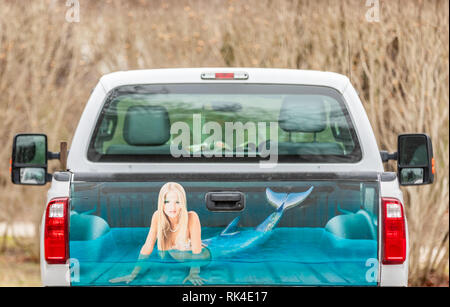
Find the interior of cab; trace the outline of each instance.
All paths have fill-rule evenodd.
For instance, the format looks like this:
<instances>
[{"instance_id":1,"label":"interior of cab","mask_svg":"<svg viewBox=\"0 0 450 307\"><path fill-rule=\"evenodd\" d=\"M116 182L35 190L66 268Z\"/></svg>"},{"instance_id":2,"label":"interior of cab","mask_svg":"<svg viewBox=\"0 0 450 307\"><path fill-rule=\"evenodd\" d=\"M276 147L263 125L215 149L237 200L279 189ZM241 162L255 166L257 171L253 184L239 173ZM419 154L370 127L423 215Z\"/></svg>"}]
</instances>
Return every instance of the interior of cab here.
<instances>
[{"instance_id":1,"label":"interior of cab","mask_svg":"<svg viewBox=\"0 0 450 307\"><path fill-rule=\"evenodd\" d=\"M105 106L104 115L99 120L89 151L99 156L115 157L124 156L152 156L153 158L170 157L174 148L180 151L183 158L190 157L199 152L212 154L216 157L254 157L260 155L263 151L276 146L278 155L286 157L321 158L325 157L358 159L359 145L344 104L336 98L323 94L306 94L231 94L227 95L209 94L129 94L117 97ZM178 138L183 132L173 126L180 123L188 129L188 143L177 142ZM271 131L275 127L276 131Z\"/></svg>"}]
</instances>

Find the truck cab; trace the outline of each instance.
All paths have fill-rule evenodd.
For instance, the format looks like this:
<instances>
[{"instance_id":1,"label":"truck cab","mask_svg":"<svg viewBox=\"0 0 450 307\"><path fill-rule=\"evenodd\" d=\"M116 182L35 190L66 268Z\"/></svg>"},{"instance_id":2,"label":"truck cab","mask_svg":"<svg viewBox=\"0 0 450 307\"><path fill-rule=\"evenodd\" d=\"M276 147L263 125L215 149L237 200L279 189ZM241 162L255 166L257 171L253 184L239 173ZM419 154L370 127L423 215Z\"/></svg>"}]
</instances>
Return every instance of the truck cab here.
<instances>
[{"instance_id":1,"label":"truck cab","mask_svg":"<svg viewBox=\"0 0 450 307\"><path fill-rule=\"evenodd\" d=\"M117 72L103 76L93 91L82 114L68 151L62 146L60 152L48 152L46 134L19 134L14 138L11 173L12 183L33 185L50 183L41 230L41 270L43 284L49 286L182 285L190 282L194 271L204 285L383 286L408 286L408 228L400 185L432 184L435 174L431 137L423 133L398 135L398 152L390 153L379 149L367 115L357 93L346 76L329 72L281 69L233 68L193 68L145 70ZM201 254L189 249L162 249L158 242L151 253L142 259L142 247L152 232L152 217L157 213L165 220L163 187L168 183L177 183L184 192L183 210L195 213L201 225ZM61 159L61 170L51 175L47 171L48 159ZM397 172L386 172L382 163L397 160Z\"/></svg>"}]
</instances>

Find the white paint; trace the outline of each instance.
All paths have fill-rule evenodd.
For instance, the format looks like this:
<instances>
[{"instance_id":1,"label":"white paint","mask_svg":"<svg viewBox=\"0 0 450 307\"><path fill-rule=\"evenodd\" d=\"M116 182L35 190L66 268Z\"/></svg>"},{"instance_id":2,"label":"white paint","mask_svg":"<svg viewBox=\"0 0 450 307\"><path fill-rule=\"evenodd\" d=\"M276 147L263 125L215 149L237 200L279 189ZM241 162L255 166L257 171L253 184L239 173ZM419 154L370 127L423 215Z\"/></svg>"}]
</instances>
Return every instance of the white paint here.
<instances>
[{"instance_id":1,"label":"white paint","mask_svg":"<svg viewBox=\"0 0 450 307\"><path fill-rule=\"evenodd\" d=\"M338 73L314 71L285 69L228 68L187 68L185 69L169 69L141 70L111 73L102 77L93 92L82 114L70 147L67 164L68 169L74 172L108 172L183 173L231 172L229 173L267 172L268 170L252 163L214 163L214 168L207 167L203 164L195 163L94 163L87 160L87 152L91 136L108 92L119 86L128 84L197 83L230 83L230 80L201 80L201 74L211 72L225 72L244 71L249 74L248 80L231 81L231 83L244 83L291 84L324 86L333 88L342 93L359 140L363 157L359 163L279 163L269 171L273 172L290 172L294 169L304 172L319 172L325 169L329 172L368 171L383 172L383 166L374 134L363 106L359 98L347 77Z\"/></svg>"}]
</instances>

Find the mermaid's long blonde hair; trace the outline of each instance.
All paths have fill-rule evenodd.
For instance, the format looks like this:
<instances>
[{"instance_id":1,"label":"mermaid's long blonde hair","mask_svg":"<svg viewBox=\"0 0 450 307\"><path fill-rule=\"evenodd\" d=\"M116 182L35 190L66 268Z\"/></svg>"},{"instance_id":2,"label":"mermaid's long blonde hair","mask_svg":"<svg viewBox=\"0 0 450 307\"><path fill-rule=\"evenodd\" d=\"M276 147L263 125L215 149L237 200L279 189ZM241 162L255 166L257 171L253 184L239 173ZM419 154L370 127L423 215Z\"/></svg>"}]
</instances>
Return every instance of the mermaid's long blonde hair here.
<instances>
[{"instance_id":1,"label":"mermaid's long blonde hair","mask_svg":"<svg viewBox=\"0 0 450 307\"><path fill-rule=\"evenodd\" d=\"M164 212L164 204L165 198L168 193L172 191L176 193L178 197L178 201L182 204L179 220L179 232L176 239L176 244L180 243L183 244L187 241L188 219L188 215L186 201L186 194L184 188L179 184L175 182L169 182L163 185L159 193L158 200L158 216L157 239L157 244L158 250L162 251L167 249L167 240L170 227L170 223L167 217Z\"/></svg>"}]
</instances>

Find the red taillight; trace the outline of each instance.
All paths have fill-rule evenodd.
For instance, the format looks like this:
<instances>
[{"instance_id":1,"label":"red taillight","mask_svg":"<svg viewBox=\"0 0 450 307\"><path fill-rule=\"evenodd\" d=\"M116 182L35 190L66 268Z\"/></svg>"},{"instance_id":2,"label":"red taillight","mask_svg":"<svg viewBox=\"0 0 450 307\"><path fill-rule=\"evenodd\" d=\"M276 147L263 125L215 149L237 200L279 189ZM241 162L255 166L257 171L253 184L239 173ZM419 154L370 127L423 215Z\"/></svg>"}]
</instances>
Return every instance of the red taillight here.
<instances>
[{"instance_id":1,"label":"red taillight","mask_svg":"<svg viewBox=\"0 0 450 307\"><path fill-rule=\"evenodd\" d=\"M215 79L234 79L234 73L215 73Z\"/></svg>"},{"instance_id":2,"label":"red taillight","mask_svg":"<svg viewBox=\"0 0 450 307\"><path fill-rule=\"evenodd\" d=\"M45 219L44 244L45 252L45 260L50 264L65 264L68 258L68 240L69 242L68 233L68 198L55 198L50 201L47 207Z\"/></svg>"},{"instance_id":3,"label":"red taillight","mask_svg":"<svg viewBox=\"0 0 450 307\"><path fill-rule=\"evenodd\" d=\"M383 253L382 264L402 264L406 258L406 238L405 221L402 203L398 199L390 198L382 198L383 220Z\"/></svg>"}]
</instances>

